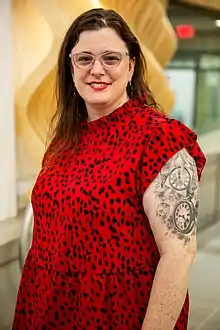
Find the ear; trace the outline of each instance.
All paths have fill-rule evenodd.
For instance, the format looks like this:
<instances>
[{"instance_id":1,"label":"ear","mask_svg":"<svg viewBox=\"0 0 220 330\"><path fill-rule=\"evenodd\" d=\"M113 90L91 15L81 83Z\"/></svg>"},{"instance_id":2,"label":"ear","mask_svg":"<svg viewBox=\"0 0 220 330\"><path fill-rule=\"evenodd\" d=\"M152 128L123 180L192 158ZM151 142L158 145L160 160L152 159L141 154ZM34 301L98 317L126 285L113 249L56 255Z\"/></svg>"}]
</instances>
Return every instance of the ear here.
<instances>
[{"instance_id":1,"label":"ear","mask_svg":"<svg viewBox=\"0 0 220 330\"><path fill-rule=\"evenodd\" d=\"M133 80L132 79L133 73L134 73L135 63L135 58L131 59L130 58L129 65L129 73L130 77L129 81Z\"/></svg>"},{"instance_id":2,"label":"ear","mask_svg":"<svg viewBox=\"0 0 220 330\"><path fill-rule=\"evenodd\" d=\"M74 81L74 72L72 64L71 66L71 73L73 81Z\"/></svg>"},{"instance_id":3,"label":"ear","mask_svg":"<svg viewBox=\"0 0 220 330\"><path fill-rule=\"evenodd\" d=\"M71 73L73 84L75 84L75 81L73 73L71 71Z\"/></svg>"}]
</instances>

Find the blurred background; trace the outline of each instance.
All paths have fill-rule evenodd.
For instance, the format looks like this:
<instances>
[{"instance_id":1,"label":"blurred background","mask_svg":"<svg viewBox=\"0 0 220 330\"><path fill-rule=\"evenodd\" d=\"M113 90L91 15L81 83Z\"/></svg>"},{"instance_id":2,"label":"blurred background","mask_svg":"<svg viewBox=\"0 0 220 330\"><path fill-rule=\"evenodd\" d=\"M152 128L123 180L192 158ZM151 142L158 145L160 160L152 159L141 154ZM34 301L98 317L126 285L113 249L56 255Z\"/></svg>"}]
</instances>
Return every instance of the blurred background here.
<instances>
[{"instance_id":1,"label":"blurred background","mask_svg":"<svg viewBox=\"0 0 220 330\"><path fill-rule=\"evenodd\" d=\"M30 244L33 220L29 197L36 176L40 168L41 160L45 150L48 122L54 110L54 78L59 47L65 32L73 19L84 11L96 7L113 8L123 16L141 43L148 65L148 78L151 89L157 101L171 117L179 119L196 132L201 146L208 160L201 184L199 221L198 226L198 253L190 280L191 311L189 330L220 330L220 173L220 0L83 0L79 1L67 0L0 0L0 175L0 330L10 330L22 265Z\"/></svg>"}]
</instances>

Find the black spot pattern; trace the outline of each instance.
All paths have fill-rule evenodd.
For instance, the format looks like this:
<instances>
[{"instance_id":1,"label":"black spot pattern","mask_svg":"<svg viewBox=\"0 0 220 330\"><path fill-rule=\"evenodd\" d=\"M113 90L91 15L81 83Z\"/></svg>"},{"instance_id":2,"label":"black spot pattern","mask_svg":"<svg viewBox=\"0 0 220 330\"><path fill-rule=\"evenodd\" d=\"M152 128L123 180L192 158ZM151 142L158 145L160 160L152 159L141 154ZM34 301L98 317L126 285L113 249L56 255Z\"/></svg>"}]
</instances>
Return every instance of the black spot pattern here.
<instances>
[{"instance_id":1,"label":"black spot pattern","mask_svg":"<svg viewBox=\"0 0 220 330\"><path fill-rule=\"evenodd\" d=\"M42 169L38 177L32 193L32 201L35 222L32 246L27 256L19 288L13 326L13 330L48 330L52 329L79 330L124 330L132 329L140 330L147 308L154 276L159 259L159 253L149 223L142 206L142 195L162 167L172 155L182 148L187 148L196 161L200 176L205 162L204 156L196 142L196 135L182 124L165 116L146 106L142 98L129 101L109 115L93 122L81 124L82 138L78 150L73 154L70 150L47 162L50 149L45 155ZM187 329L188 315L188 294L185 303L174 330Z\"/></svg>"}]
</instances>

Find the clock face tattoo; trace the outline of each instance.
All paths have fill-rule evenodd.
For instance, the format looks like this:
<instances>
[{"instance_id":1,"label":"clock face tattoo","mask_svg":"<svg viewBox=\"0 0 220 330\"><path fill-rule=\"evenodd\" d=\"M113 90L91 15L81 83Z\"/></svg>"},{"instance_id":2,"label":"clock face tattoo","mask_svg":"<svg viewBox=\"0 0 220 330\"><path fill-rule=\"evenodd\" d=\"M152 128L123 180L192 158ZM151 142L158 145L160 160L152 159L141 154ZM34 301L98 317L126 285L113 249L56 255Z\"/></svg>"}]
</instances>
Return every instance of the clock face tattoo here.
<instances>
[{"instance_id":1,"label":"clock face tattoo","mask_svg":"<svg viewBox=\"0 0 220 330\"><path fill-rule=\"evenodd\" d=\"M193 230L195 222L196 214L195 208L192 202L185 200L186 201L182 201L177 204L174 210L173 217L173 222L176 230L182 234L188 234Z\"/></svg>"},{"instance_id":2,"label":"clock face tattoo","mask_svg":"<svg viewBox=\"0 0 220 330\"><path fill-rule=\"evenodd\" d=\"M172 170L170 175L169 177L169 181L172 188L178 191L182 191L187 189L189 187L190 183L190 174L188 170L185 168L179 167Z\"/></svg>"}]
</instances>

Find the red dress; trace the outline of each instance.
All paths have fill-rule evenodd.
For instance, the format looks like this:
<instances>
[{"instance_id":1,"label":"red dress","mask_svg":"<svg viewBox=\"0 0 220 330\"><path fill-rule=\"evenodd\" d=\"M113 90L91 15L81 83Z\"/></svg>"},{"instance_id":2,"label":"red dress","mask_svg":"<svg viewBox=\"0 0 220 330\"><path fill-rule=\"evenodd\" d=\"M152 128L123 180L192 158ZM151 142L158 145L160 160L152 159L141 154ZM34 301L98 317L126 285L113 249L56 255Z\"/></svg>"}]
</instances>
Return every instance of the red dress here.
<instances>
[{"instance_id":1,"label":"red dress","mask_svg":"<svg viewBox=\"0 0 220 330\"><path fill-rule=\"evenodd\" d=\"M52 160L49 166L43 166L32 192L32 202L34 214L34 228L33 241L24 266L18 294L13 326L13 330L43 330L56 329L63 330L140 330L145 316L155 272L160 256L149 223L142 206L142 197L144 192L168 160L182 148L186 148L196 161L199 178L205 163L205 159L196 141L196 135L181 123L168 117L145 105L142 98L129 101L109 115L92 122L83 123L80 147L77 152L61 152L58 158ZM187 329L188 315L188 295L175 328L179 330ZM44 163L48 160L46 155Z\"/></svg>"}]
</instances>

